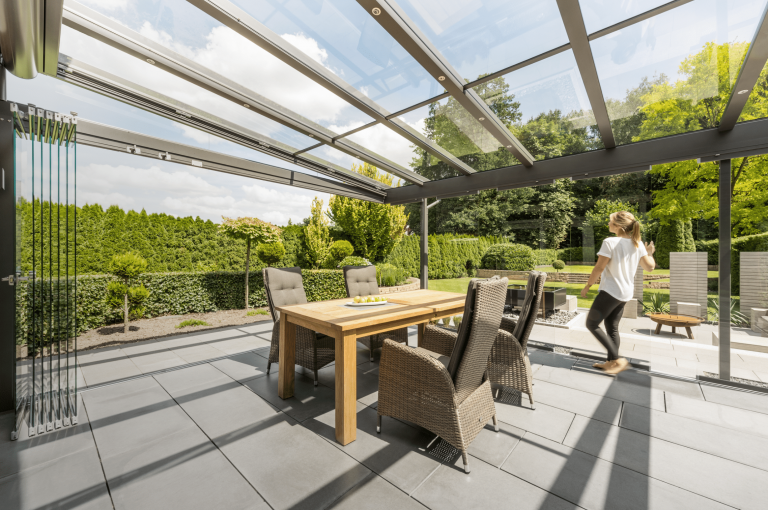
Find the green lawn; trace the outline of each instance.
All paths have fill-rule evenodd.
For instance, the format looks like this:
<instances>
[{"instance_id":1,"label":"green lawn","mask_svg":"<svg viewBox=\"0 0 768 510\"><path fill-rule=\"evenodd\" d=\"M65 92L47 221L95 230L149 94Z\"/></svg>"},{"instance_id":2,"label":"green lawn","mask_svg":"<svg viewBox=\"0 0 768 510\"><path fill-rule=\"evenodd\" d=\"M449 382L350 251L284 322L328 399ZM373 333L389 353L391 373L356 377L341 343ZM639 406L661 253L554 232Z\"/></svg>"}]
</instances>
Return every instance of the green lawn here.
<instances>
[{"instance_id":1,"label":"green lawn","mask_svg":"<svg viewBox=\"0 0 768 510\"><path fill-rule=\"evenodd\" d=\"M594 266L578 265L571 266L566 266L564 270L559 271L565 273L579 273L588 274L592 272ZM651 273L646 274L663 275L670 275L670 269L661 269L657 268ZM537 266L536 269L540 271L549 272L557 272L552 266ZM708 277L713 278L718 277L718 271L708 271Z\"/></svg>"}]
</instances>

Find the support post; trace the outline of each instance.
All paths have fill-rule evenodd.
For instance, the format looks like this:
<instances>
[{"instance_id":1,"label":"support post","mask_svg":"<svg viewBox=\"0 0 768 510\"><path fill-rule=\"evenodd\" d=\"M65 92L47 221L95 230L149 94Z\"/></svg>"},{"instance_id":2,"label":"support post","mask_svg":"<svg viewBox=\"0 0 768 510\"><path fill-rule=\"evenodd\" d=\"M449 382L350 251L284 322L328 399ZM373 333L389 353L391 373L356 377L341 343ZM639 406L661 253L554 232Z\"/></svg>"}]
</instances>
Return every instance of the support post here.
<instances>
[{"instance_id":1,"label":"support post","mask_svg":"<svg viewBox=\"0 0 768 510\"><path fill-rule=\"evenodd\" d=\"M13 123L7 121L11 116L9 102L0 101L0 118L4 119L0 124L0 240L0 277L5 278L16 275L15 258L16 236L16 225L14 167L14 146ZM7 281L0 281L0 412L12 410L14 406L15 382L15 288ZM5 73L4 68L0 73Z\"/></svg>"},{"instance_id":2,"label":"support post","mask_svg":"<svg viewBox=\"0 0 768 510\"><path fill-rule=\"evenodd\" d=\"M719 378L730 382L731 375L730 348L730 325L731 273L731 160L722 160L719 164L719 288L718 292L719 308L718 328L719 336Z\"/></svg>"},{"instance_id":3,"label":"support post","mask_svg":"<svg viewBox=\"0 0 768 510\"><path fill-rule=\"evenodd\" d=\"M421 230L420 247L421 289L428 289L428 206L426 197L421 199Z\"/></svg>"}]
</instances>

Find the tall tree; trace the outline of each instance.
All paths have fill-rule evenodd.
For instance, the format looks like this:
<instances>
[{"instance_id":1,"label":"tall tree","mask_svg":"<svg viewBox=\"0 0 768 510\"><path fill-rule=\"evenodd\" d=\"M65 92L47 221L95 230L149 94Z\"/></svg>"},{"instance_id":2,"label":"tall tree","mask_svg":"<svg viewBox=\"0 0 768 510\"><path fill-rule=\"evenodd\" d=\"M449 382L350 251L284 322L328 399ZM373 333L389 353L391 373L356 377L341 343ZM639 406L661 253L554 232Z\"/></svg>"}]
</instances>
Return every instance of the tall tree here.
<instances>
[{"instance_id":1,"label":"tall tree","mask_svg":"<svg viewBox=\"0 0 768 510\"><path fill-rule=\"evenodd\" d=\"M316 269L319 268L328 256L332 242L329 229L329 221L327 217L323 212L323 201L316 197L314 197L311 207L311 213L305 231L306 256L311 266Z\"/></svg>"}]
</instances>

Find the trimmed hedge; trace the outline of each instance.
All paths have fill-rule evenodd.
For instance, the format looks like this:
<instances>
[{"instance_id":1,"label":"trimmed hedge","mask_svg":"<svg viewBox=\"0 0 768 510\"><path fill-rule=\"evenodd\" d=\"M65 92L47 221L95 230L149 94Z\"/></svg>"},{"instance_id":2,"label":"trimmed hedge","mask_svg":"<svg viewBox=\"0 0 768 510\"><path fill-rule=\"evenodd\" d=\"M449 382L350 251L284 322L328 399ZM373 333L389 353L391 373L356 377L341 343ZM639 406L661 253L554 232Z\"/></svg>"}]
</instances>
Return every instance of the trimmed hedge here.
<instances>
[{"instance_id":1,"label":"trimmed hedge","mask_svg":"<svg viewBox=\"0 0 768 510\"><path fill-rule=\"evenodd\" d=\"M211 272L207 273L148 273L135 278L136 282L144 285L150 293L145 303L146 310L144 317L148 318L166 315L180 315L243 308L242 298L244 293L244 272ZM82 332L122 320L119 311L111 310L105 303L107 284L117 279L107 275L77 277L76 293L74 279L70 280L71 302L77 302L78 330ZM302 270L304 286L309 301L317 301L343 298L347 295L341 270ZM27 282L21 282L17 291L17 324L19 324L17 342L25 343L32 315L32 285ZM53 308L58 306L62 317L66 316L65 304L66 280L61 279L61 293L55 280L52 286L47 282L34 284L34 292L38 297L35 304L35 323L40 327L43 304L39 297L43 293L48 296L52 287L57 298ZM249 273L249 304L253 307L262 307L267 305L262 273L257 271ZM47 336L51 328L48 318L49 300L44 328ZM60 329L62 336L66 329L63 325Z\"/></svg>"},{"instance_id":2,"label":"trimmed hedge","mask_svg":"<svg viewBox=\"0 0 768 510\"><path fill-rule=\"evenodd\" d=\"M673 220L668 224L660 226L656 241L656 252L654 257L659 267L665 269L669 269L670 258L669 255L672 252L692 252L696 250L692 233L692 221Z\"/></svg>"},{"instance_id":3,"label":"trimmed hedge","mask_svg":"<svg viewBox=\"0 0 768 510\"><path fill-rule=\"evenodd\" d=\"M572 247L558 250L558 259L566 262L573 261L584 261L583 251L582 247Z\"/></svg>"},{"instance_id":4,"label":"trimmed hedge","mask_svg":"<svg viewBox=\"0 0 768 510\"><path fill-rule=\"evenodd\" d=\"M490 246L504 241L504 238L494 236L474 238L466 236L447 234L429 235L429 279L437 279L456 278L471 275L479 268L482 256ZM420 235L411 235L403 238L394 248L384 262L388 263L405 270L409 277L420 277Z\"/></svg>"},{"instance_id":5,"label":"trimmed hedge","mask_svg":"<svg viewBox=\"0 0 768 510\"><path fill-rule=\"evenodd\" d=\"M485 269L490 269L520 271L534 271L537 260L533 249L525 245L508 243L494 245L488 248L481 261L481 267Z\"/></svg>"},{"instance_id":6,"label":"trimmed hedge","mask_svg":"<svg viewBox=\"0 0 768 510\"><path fill-rule=\"evenodd\" d=\"M732 295L740 295L740 253L745 252L768 251L768 233L733 238L731 240L731 281ZM716 239L708 241L696 241L696 251L706 251L708 254L708 264L713 265L719 265L719 240Z\"/></svg>"}]
</instances>

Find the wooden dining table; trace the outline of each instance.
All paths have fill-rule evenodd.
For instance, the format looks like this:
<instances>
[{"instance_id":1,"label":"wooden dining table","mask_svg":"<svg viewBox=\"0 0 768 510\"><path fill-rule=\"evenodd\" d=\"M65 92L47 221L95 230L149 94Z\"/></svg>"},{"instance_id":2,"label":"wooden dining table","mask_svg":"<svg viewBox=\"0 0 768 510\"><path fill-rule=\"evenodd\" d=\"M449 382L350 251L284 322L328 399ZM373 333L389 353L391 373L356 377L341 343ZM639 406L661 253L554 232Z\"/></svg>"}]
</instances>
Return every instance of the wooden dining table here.
<instances>
[{"instance_id":1,"label":"wooden dining table","mask_svg":"<svg viewBox=\"0 0 768 510\"><path fill-rule=\"evenodd\" d=\"M463 313L465 295L439 291L417 290L386 295L388 301L386 305L359 307L348 306L351 298L277 307L280 317L279 371L278 394L280 398L286 399L294 397L296 330L297 325L335 338L335 435L338 442L344 445L356 440L356 390L357 338L418 324L418 340L420 344L426 324L431 320Z\"/></svg>"}]
</instances>

